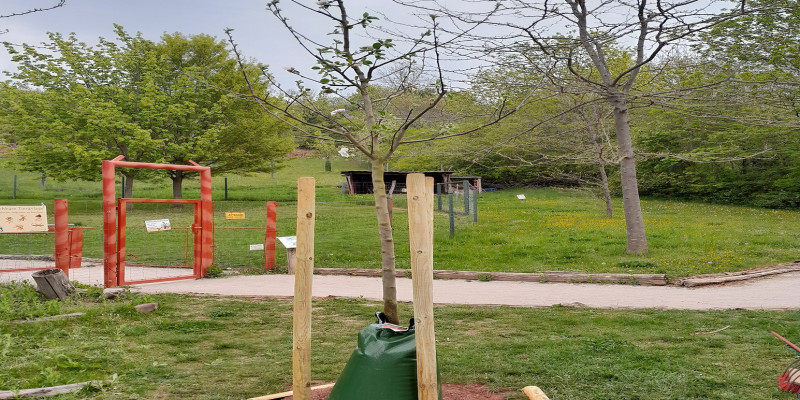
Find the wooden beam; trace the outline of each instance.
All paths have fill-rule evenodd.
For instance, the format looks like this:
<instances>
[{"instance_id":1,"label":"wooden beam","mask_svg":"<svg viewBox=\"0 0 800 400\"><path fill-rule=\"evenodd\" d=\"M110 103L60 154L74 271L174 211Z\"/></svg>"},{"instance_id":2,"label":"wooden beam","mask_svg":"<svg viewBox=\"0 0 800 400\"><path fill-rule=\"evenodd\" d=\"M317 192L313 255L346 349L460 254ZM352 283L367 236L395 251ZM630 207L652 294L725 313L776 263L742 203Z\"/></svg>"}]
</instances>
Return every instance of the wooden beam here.
<instances>
[{"instance_id":1,"label":"wooden beam","mask_svg":"<svg viewBox=\"0 0 800 400\"><path fill-rule=\"evenodd\" d=\"M247 399L249 400L276 400L285 398L293 395L293 390L284 392L268 395L257 397ZM327 384L310 387L311 391L322 389L331 388L336 384L334 383Z\"/></svg>"},{"instance_id":2,"label":"wooden beam","mask_svg":"<svg viewBox=\"0 0 800 400\"><path fill-rule=\"evenodd\" d=\"M438 400L438 395L436 353L433 304L433 178L427 178L422 174L414 173L407 176L409 227L415 328L417 364L418 400Z\"/></svg>"},{"instance_id":3,"label":"wooden beam","mask_svg":"<svg viewBox=\"0 0 800 400\"><path fill-rule=\"evenodd\" d=\"M537 386L528 386L522 389L522 390L525 395L528 396L529 400L550 400L546 394Z\"/></svg>"},{"instance_id":4,"label":"wooden beam","mask_svg":"<svg viewBox=\"0 0 800 400\"><path fill-rule=\"evenodd\" d=\"M296 232L297 240L293 324L293 386L295 400L311 400L311 367L310 363L311 325L311 306L314 257L315 201L315 179L311 177L303 177L298 179L298 196Z\"/></svg>"},{"instance_id":5,"label":"wooden beam","mask_svg":"<svg viewBox=\"0 0 800 400\"><path fill-rule=\"evenodd\" d=\"M64 385L31 389L24 389L16 391L8 391L4 390L0 391L0 399L5 400L5 399L32 398L38 398L47 397L74 392L79 390L88 385L98 385L104 383L101 381L89 381Z\"/></svg>"}]
</instances>

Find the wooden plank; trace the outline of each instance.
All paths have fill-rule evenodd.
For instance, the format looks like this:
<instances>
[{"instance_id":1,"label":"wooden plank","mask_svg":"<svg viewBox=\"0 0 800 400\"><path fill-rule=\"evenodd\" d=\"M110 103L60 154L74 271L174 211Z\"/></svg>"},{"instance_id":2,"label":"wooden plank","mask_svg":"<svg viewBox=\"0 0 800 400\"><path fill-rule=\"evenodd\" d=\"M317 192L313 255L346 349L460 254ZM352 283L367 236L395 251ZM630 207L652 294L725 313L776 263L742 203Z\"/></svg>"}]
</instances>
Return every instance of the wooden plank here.
<instances>
[{"instance_id":1,"label":"wooden plank","mask_svg":"<svg viewBox=\"0 0 800 400\"><path fill-rule=\"evenodd\" d=\"M438 400L436 351L433 306L433 178L427 178L422 174L415 173L407 175L409 228L412 274L413 301L415 320L415 328L417 364L418 400Z\"/></svg>"},{"instance_id":2,"label":"wooden plank","mask_svg":"<svg viewBox=\"0 0 800 400\"><path fill-rule=\"evenodd\" d=\"M311 400L311 352L310 348L311 340L311 305L314 256L315 202L315 179L310 177L298 178L298 196L296 232L297 240L295 278L294 308L293 317L293 386L295 400Z\"/></svg>"},{"instance_id":3,"label":"wooden plank","mask_svg":"<svg viewBox=\"0 0 800 400\"><path fill-rule=\"evenodd\" d=\"M249 400L273 400L282 399L293 395L293 390L284 392L268 395L257 397L247 399ZM310 387L311 391L322 389L331 388L336 384L334 383L327 384Z\"/></svg>"},{"instance_id":4,"label":"wooden plank","mask_svg":"<svg viewBox=\"0 0 800 400\"><path fill-rule=\"evenodd\" d=\"M522 389L523 393L531 400L549 400L548 396L537 386L528 386Z\"/></svg>"},{"instance_id":5,"label":"wooden plank","mask_svg":"<svg viewBox=\"0 0 800 400\"><path fill-rule=\"evenodd\" d=\"M8 391L4 390L0 391L0 400L24 398L38 398L47 397L74 392L79 390L88 385L98 385L104 382L100 381L88 381L78 383L31 389L24 389L17 391Z\"/></svg>"}]
</instances>

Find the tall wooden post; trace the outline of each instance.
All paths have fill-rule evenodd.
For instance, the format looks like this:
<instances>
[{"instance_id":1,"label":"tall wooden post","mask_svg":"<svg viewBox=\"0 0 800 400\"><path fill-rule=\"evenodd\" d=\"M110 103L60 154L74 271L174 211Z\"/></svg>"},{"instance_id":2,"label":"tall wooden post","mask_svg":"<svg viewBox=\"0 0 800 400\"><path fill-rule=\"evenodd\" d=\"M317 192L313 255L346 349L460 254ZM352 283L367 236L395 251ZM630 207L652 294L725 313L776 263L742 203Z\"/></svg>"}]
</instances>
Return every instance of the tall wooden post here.
<instances>
[{"instance_id":1,"label":"tall wooden post","mask_svg":"<svg viewBox=\"0 0 800 400\"><path fill-rule=\"evenodd\" d=\"M408 212L413 292L413 301L415 320L417 363L418 400L438 400L437 371L433 303L433 178L427 178L422 174L409 174L407 178L408 198Z\"/></svg>"},{"instance_id":2,"label":"tall wooden post","mask_svg":"<svg viewBox=\"0 0 800 400\"><path fill-rule=\"evenodd\" d=\"M298 178L297 226L296 230L297 242L297 260L295 278L293 331L293 384L294 400L311 400L311 367L310 363L311 325L311 302L314 259L315 196L315 179L310 177Z\"/></svg>"},{"instance_id":3,"label":"tall wooden post","mask_svg":"<svg viewBox=\"0 0 800 400\"><path fill-rule=\"evenodd\" d=\"M104 241L104 285L109 288L118 286L117 242L116 211L115 176L115 167L113 162L121 160L124 157L120 156L111 161L105 160L102 163L103 223Z\"/></svg>"},{"instance_id":4,"label":"tall wooden post","mask_svg":"<svg viewBox=\"0 0 800 400\"><path fill-rule=\"evenodd\" d=\"M55 240L55 263L57 268L63 271L66 277L69 277L70 259L70 249L68 225L68 199L54 199L54 206Z\"/></svg>"}]
</instances>

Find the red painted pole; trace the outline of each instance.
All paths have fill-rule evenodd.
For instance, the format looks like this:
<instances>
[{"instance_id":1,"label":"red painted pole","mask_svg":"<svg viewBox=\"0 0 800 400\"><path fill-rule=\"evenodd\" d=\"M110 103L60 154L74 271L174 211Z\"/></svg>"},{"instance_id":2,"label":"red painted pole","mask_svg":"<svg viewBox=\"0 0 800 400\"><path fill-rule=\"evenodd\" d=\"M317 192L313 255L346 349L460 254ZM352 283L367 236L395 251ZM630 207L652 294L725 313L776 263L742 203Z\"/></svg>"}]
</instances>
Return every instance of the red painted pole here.
<instances>
[{"instance_id":1,"label":"red painted pole","mask_svg":"<svg viewBox=\"0 0 800 400\"><path fill-rule=\"evenodd\" d=\"M70 234L69 268L71 269L76 268L80 268L82 263L83 235L83 228L73 228L69 230Z\"/></svg>"},{"instance_id":2,"label":"red painted pole","mask_svg":"<svg viewBox=\"0 0 800 400\"><path fill-rule=\"evenodd\" d=\"M106 287L114 287L118 286L117 266L116 217L116 211L115 174L114 161L103 160L102 164L103 222L103 230L104 242L103 246L104 262L104 283Z\"/></svg>"},{"instance_id":3,"label":"red painted pole","mask_svg":"<svg viewBox=\"0 0 800 400\"><path fill-rule=\"evenodd\" d=\"M211 182L211 172L209 167L205 167L200 173L200 193L202 220L202 232L201 277L205 275L207 270L213 263L214 230L212 193Z\"/></svg>"},{"instance_id":4,"label":"red painted pole","mask_svg":"<svg viewBox=\"0 0 800 400\"><path fill-rule=\"evenodd\" d=\"M117 235L116 265L117 283L118 285L122 285L126 284L125 268L126 256L126 245L127 209L127 202L121 199L118 201L117 214L117 219L118 229L116 233Z\"/></svg>"},{"instance_id":5,"label":"red painted pole","mask_svg":"<svg viewBox=\"0 0 800 400\"><path fill-rule=\"evenodd\" d=\"M194 222L192 226L193 242L193 274L198 277L202 276L202 203L194 203Z\"/></svg>"},{"instance_id":6,"label":"red painted pole","mask_svg":"<svg viewBox=\"0 0 800 400\"><path fill-rule=\"evenodd\" d=\"M275 256L276 258L275 249L277 228L276 230L277 209L278 203L274 201L268 201L266 206L267 210L267 216L265 240L264 244L265 266L265 270L272 270L275 266Z\"/></svg>"},{"instance_id":7,"label":"red painted pole","mask_svg":"<svg viewBox=\"0 0 800 400\"><path fill-rule=\"evenodd\" d=\"M67 199L54 199L55 249L55 258L56 268L61 269L68 278L69 275L69 250L68 211L68 203Z\"/></svg>"}]
</instances>

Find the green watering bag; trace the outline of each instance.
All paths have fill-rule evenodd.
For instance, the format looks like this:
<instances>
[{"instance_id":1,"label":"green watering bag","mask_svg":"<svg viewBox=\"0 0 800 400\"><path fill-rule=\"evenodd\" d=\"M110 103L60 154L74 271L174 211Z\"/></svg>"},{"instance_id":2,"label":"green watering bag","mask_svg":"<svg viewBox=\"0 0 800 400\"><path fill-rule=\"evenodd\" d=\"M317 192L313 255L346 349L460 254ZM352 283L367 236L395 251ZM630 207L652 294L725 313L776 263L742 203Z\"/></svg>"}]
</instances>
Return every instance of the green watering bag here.
<instances>
[{"instance_id":1,"label":"green watering bag","mask_svg":"<svg viewBox=\"0 0 800 400\"><path fill-rule=\"evenodd\" d=\"M378 321L360 331L357 346L330 394L327 400L417 400L416 351L413 318L408 328L387 323L383 313L376 313ZM441 400L441 385L439 384L439 399Z\"/></svg>"}]
</instances>

